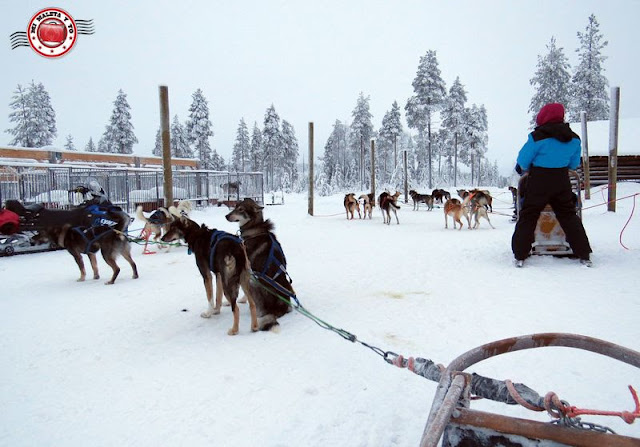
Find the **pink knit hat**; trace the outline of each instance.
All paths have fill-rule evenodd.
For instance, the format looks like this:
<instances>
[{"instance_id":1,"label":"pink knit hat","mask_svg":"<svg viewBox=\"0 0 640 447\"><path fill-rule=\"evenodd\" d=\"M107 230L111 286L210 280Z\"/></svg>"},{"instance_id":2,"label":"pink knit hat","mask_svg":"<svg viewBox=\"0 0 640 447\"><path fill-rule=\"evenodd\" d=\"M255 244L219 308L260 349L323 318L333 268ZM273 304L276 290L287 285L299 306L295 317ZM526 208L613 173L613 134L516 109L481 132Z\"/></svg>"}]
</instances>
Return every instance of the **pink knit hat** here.
<instances>
[{"instance_id":1,"label":"pink knit hat","mask_svg":"<svg viewBox=\"0 0 640 447\"><path fill-rule=\"evenodd\" d=\"M536 123L538 126L549 123L563 123L565 111L564 106L560 103L549 103L542 107L539 112L536 119Z\"/></svg>"}]
</instances>

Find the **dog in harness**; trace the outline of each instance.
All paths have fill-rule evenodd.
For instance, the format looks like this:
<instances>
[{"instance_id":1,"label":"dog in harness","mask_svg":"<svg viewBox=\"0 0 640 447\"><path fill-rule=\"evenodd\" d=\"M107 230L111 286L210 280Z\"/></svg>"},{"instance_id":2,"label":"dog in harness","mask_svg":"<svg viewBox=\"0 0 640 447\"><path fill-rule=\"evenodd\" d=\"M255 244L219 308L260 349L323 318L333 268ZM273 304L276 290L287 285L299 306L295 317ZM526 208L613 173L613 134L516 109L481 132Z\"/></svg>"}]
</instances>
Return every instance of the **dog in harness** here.
<instances>
[{"instance_id":1,"label":"dog in harness","mask_svg":"<svg viewBox=\"0 0 640 447\"><path fill-rule=\"evenodd\" d=\"M247 254L255 280L251 282L250 289L256 304L259 328L264 331L278 325L277 319L292 310L291 300L298 301L291 283L291 279L286 270L287 262L281 245L273 232L274 224L269 220L264 220L261 206L251 199L246 198L239 202L233 210L226 215L226 219L230 222L237 222L240 227L240 232Z\"/></svg>"},{"instance_id":2,"label":"dog in harness","mask_svg":"<svg viewBox=\"0 0 640 447\"><path fill-rule=\"evenodd\" d=\"M226 232L208 228L176 213L161 241L170 242L181 239L187 243L189 252L194 255L196 264L204 282L208 307L200 316L204 318L209 318L220 313L223 293L230 304L233 314L233 327L227 331L229 335L237 335L239 328L239 309L237 305L238 292L241 287L248 300L251 314L251 330L256 332L259 328L256 313L256 308L249 285L250 281L250 270L247 256L241 241L238 237ZM216 299L214 305L213 298L213 279L212 272L216 278Z\"/></svg>"}]
</instances>

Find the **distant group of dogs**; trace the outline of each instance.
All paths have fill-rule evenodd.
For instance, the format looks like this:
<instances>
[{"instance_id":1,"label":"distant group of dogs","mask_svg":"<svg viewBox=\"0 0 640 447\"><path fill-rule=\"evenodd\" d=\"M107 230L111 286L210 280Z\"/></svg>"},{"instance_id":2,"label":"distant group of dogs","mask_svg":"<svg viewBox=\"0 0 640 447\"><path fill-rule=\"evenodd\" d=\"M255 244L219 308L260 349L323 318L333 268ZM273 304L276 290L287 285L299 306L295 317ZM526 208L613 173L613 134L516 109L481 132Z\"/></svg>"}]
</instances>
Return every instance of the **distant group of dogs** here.
<instances>
[{"instance_id":1,"label":"distant group of dogs","mask_svg":"<svg viewBox=\"0 0 640 447\"><path fill-rule=\"evenodd\" d=\"M136 215L144 224L143 232L159 244L183 240L188 246L189 252L194 254L196 265L203 279L208 307L200 316L206 319L220 312L223 295L227 300L233 312L233 324L227 334L232 335L238 334L239 314L237 302L249 302L252 331L267 330L278 325L277 319L292 310L290 298L295 296L286 267L286 259L281 246L273 233L274 225L270 220L264 220L261 206L251 199L247 198L240 202L225 216L227 221L239 223L240 237L199 224L189 218L190 202L184 201L168 208L161 207L149 216L145 216L141 207L137 208ZM131 255L130 239L125 235L131 219L121 208L111 205L86 204L70 210L48 209L41 206L25 207L19 201L9 200L6 208L20 216L22 226L32 225L39 229L33 241L51 241L64 248L72 255L80 270L80 281L84 281L86 276L82 253L89 257L95 280L100 278L95 254L100 250L104 259L113 271L112 278L105 284L114 284L120 270L116 262L117 255L122 255L132 267L134 279L138 278L138 269ZM216 279L216 295L213 301L213 275ZM244 298L238 300L240 288L244 293Z\"/></svg>"},{"instance_id":2,"label":"distant group of dogs","mask_svg":"<svg viewBox=\"0 0 640 447\"><path fill-rule=\"evenodd\" d=\"M413 190L408 191L413 203L413 211L418 210L421 203L426 205L429 211L433 210L435 203L444 204L445 228L448 228L448 217L452 218L454 229L458 223L462 229L462 217L466 218L469 230L479 228L481 218L486 219L490 226L494 228L489 219L488 212L492 212L492 197L489 191L485 190L473 189L469 191L465 190L457 190L458 195L462 200L451 198L451 194L443 189L434 189L431 194L423 194ZM372 218L372 210L375 206L374 194L370 193L360 195L357 199L355 193L347 193L344 198L344 206L347 220L354 220L356 212L362 220L361 205L364 212L364 218ZM395 217L397 224L399 224L397 210L401 207L396 203L401 192L397 191L393 194L385 191L378 198L378 203L381 209L384 224L390 224L392 212Z\"/></svg>"}]
</instances>

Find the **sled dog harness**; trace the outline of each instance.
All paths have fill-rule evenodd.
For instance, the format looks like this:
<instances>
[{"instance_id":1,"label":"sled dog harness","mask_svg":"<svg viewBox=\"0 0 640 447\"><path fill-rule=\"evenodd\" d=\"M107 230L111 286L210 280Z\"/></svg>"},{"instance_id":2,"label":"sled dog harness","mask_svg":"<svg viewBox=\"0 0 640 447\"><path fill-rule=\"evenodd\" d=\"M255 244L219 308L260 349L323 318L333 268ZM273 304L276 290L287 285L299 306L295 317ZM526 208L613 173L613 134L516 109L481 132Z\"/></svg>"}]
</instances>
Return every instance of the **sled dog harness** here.
<instances>
[{"instance_id":1,"label":"sled dog harness","mask_svg":"<svg viewBox=\"0 0 640 447\"><path fill-rule=\"evenodd\" d=\"M91 222L91 227L80 227L82 226L73 227L72 230L79 234L84 240L86 244L82 254L87 254L91 251L91 247L103 237L113 231L118 222L117 222L106 217L110 211L121 210L117 207L106 207L93 204L86 208L89 217L96 216ZM108 228L106 231L96 234L95 228L107 226Z\"/></svg>"},{"instance_id":2,"label":"sled dog harness","mask_svg":"<svg viewBox=\"0 0 640 447\"><path fill-rule=\"evenodd\" d=\"M300 304L295 294L275 281L282 273L291 284L293 281L286 271L286 258L279 242L272 233L268 233L271 242L268 256L264 266L261 272L253 271L253 274L266 283L274 289L292 299L300 306ZM267 276L267 271L273 264L276 268L276 272L273 277ZM274 254L279 253L282 257L283 262L280 262Z\"/></svg>"},{"instance_id":3,"label":"sled dog harness","mask_svg":"<svg viewBox=\"0 0 640 447\"><path fill-rule=\"evenodd\" d=\"M213 271L215 251L218 244L221 240L229 239L237 243L241 244L242 242L241 238L221 230L214 230L211 237L210 244L210 250L209 267L211 271ZM191 250L188 251L191 252Z\"/></svg>"}]
</instances>

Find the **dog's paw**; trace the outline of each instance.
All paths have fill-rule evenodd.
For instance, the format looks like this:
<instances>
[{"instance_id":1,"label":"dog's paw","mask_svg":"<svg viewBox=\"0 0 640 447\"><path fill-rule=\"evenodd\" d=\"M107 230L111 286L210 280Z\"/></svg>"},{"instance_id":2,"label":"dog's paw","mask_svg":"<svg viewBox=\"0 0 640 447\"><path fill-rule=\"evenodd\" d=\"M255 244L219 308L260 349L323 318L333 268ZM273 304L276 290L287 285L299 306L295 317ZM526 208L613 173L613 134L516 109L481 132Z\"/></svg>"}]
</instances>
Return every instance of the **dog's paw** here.
<instances>
[{"instance_id":1,"label":"dog's paw","mask_svg":"<svg viewBox=\"0 0 640 447\"><path fill-rule=\"evenodd\" d=\"M109 281L105 282L105 285L113 285L114 283L114 281Z\"/></svg>"},{"instance_id":2,"label":"dog's paw","mask_svg":"<svg viewBox=\"0 0 640 447\"><path fill-rule=\"evenodd\" d=\"M100 276L99 275L95 275L94 274L93 279L96 280L100 279Z\"/></svg>"},{"instance_id":3,"label":"dog's paw","mask_svg":"<svg viewBox=\"0 0 640 447\"><path fill-rule=\"evenodd\" d=\"M254 332L255 332L259 331L259 327L257 323L256 324L251 326L251 331Z\"/></svg>"},{"instance_id":4,"label":"dog's paw","mask_svg":"<svg viewBox=\"0 0 640 447\"><path fill-rule=\"evenodd\" d=\"M203 318L211 318L211 317L214 313L214 311L212 310L208 310L203 312L199 315Z\"/></svg>"},{"instance_id":5,"label":"dog's paw","mask_svg":"<svg viewBox=\"0 0 640 447\"><path fill-rule=\"evenodd\" d=\"M228 302L225 298L225 300L223 300L222 305L226 307L230 306L229 300ZM219 311L219 309L217 313L221 312Z\"/></svg>"},{"instance_id":6,"label":"dog's paw","mask_svg":"<svg viewBox=\"0 0 640 447\"><path fill-rule=\"evenodd\" d=\"M233 336L238 334L238 330L236 328L235 331L232 327L232 329L229 329L227 333L228 335Z\"/></svg>"}]
</instances>

